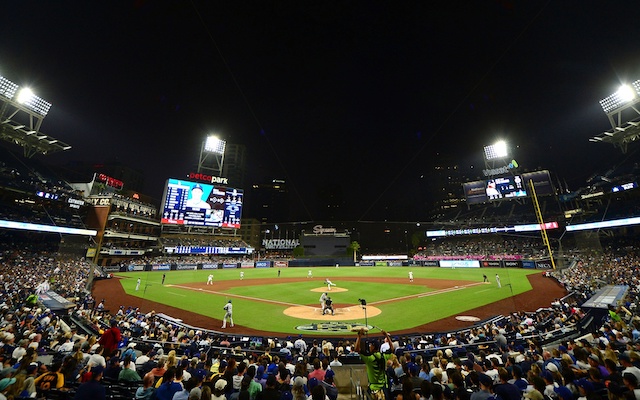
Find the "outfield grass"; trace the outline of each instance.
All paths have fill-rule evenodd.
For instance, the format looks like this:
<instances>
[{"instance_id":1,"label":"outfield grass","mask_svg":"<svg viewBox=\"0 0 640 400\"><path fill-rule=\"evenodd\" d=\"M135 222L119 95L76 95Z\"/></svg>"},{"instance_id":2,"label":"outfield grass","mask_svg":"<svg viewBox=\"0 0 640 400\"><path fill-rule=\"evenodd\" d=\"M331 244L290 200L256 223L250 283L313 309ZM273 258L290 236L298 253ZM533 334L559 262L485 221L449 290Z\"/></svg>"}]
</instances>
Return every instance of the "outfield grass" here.
<instances>
[{"instance_id":1,"label":"outfield grass","mask_svg":"<svg viewBox=\"0 0 640 400\"><path fill-rule=\"evenodd\" d=\"M369 304L383 300L429 292L434 288L408 283L409 267L314 267L312 279L306 279L309 268L281 268L281 278L304 278L304 282L292 283L278 283L277 269L242 269L244 276L243 286L238 286L217 294L172 286L197 282L205 283L212 270L166 272L165 286L161 285L163 272L135 272L119 274L123 288L129 295L183 309L220 320L224 314L222 308L229 298L233 299L235 324L261 330L289 334L296 333L295 326L314 322L284 315L285 304L266 303L250 299L265 299L295 305L318 305L319 293L310 290L323 286L324 277L349 291L332 293L332 298L336 304L358 304L358 299L365 298ZM369 325L382 325L388 330L405 330L450 316L460 314L467 310L489 304L532 289L525 276L539 271L519 269L451 269L424 267L411 268L415 278L458 280L482 282L482 273L489 277L490 285L479 285L450 292L375 305L383 312L379 315L368 319ZM406 284L385 284L357 281L341 281L341 277L389 277L406 279ZM214 285L205 289L216 291L215 281L239 281L239 269L214 270ZM501 276L502 289L498 288L495 279L496 272ZM140 291L135 291L137 277L141 278ZM234 296L244 296L250 298L239 298ZM365 322L361 321L341 321L346 322Z\"/></svg>"}]
</instances>

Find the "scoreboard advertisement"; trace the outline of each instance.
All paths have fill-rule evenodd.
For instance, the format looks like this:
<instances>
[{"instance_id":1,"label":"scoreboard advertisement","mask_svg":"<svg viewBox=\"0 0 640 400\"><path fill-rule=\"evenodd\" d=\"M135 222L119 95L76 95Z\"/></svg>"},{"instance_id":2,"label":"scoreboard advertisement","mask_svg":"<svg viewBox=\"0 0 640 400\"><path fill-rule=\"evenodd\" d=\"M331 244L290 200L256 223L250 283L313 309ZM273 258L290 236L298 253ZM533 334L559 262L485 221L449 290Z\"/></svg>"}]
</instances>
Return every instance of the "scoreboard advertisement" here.
<instances>
[{"instance_id":1,"label":"scoreboard advertisement","mask_svg":"<svg viewBox=\"0 0 640 400\"><path fill-rule=\"evenodd\" d=\"M204 183L174 179L168 179L163 196L163 209L161 223L167 224L201 226L238 229L240 225L242 210L242 206L244 199L242 190Z\"/></svg>"}]
</instances>

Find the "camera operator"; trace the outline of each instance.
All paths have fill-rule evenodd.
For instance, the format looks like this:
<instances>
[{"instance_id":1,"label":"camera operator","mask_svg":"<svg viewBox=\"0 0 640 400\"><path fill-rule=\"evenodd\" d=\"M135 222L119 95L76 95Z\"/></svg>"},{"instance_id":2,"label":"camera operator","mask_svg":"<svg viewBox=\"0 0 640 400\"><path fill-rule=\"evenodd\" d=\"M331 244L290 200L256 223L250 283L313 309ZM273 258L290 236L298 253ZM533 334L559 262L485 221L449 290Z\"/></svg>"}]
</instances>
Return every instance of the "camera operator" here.
<instances>
[{"instance_id":1,"label":"camera operator","mask_svg":"<svg viewBox=\"0 0 640 400\"><path fill-rule=\"evenodd\" d=\"M364 334L364 329L358 330L358 337L355 344L355 351L359 353L361 358L366 365L367 375L369 383L368 391L372 400L390 400L391 396L386 371L386 363L392 356L394 350L391 338L387 332L383 330L381 331L390 344L390 348L389 352L384 354L380 352L380 344L378 340L368 340L368 351L362 347L362 337Z\"/></svg>"}]
</instances>

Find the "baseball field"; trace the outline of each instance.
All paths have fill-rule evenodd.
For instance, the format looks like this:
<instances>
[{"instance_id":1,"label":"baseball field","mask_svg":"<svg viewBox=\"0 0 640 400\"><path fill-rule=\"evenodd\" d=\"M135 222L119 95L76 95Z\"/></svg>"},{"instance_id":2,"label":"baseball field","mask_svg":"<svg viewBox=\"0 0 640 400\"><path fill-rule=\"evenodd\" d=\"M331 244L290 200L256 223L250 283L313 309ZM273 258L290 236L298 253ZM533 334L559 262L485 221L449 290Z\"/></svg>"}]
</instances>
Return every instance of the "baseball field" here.
<instances>
[{"instance_id":1,"label":"baseball field","mask_svg":"<svg viewBox=\"0 0 640 400\"><path fill-rule=\"evenodd\" d=\"M133 272L118 274L113 278L96 282L93 295L98 299L105 298L108 308L113 309L120 305L138 307L145 312L152 310L170 315L194 326L221 331L224 304L232 300L235 327L223 330L230 333L287 335L300 333L313 334L343 334L355 326L366 325L371 328L381 327L386 330L401 333L444 331L472 325L476 321L496 315L519 311L534 311L540 307L548 307L553 299L564 296L564 290L553 280L542 276L541 271L524 269L454 269L419 267L315 267L311 268L282 268L279 275L276 268ZM334 314L322 314L319 298L326 291L333 301ZM335 284L328 291L326 278ZM207 284L209 274L213 274L213 284ZM413 283L409 279L410 270L414 275ZM483 275L487 276L489 282L483 282ZM501 279L499 288L496 275Z\"/></svg>"}]
</instances>

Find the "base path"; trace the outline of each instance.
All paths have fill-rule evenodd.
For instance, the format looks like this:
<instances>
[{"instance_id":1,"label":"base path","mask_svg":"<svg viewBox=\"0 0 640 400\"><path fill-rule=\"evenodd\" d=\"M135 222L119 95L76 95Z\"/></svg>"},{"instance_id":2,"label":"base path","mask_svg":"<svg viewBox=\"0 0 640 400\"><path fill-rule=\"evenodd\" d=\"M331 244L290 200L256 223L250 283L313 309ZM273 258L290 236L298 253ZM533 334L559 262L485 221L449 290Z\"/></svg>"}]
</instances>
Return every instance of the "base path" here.
<instances>
[{"instance_id":1,"label":"base path","mask_svg":"<svg viewBox=\"0 0 640 400\"><path fill-rule=\"evenodd\" d=\"M549 307L551 302L566 295L565 289L554 280L538 274L527 275L533 290L484 306L464 311L464 315L476 317L482 320L499 314L503 315L521 311L533 311L542 307ZM120 278L96 280L93 290L93 297L106 300L107 308L116 309L121 305L139 307L142 312L156 311L181 319L187 324L207 329L218 330L221 325L221 320L211 318L195 313L126 294L119 281ZM461 329L474 324L472 322L457 320L455 315L441 320L417 326L405 331L394 331L395 335L420 332L434 332ZM249 286L264 284L264 280L246 279L242 280L217 281L208 286L204 283L194 283L181 285L189 288L223 292L233 287ZM457 286L479 284L471 281L429 279L415 279L413 284L423 285L433 290L449 290ZM397 283L408 283L407 279L356 277L344 277L340 281L356 281L377 282L382 284ZM236 325L234 328L227 328L224 332L274 336L282 336L282 333L269 332ZM333 316L325 315L323 319L319 309L315 318L320 321L330 321L336 319L347 319L346 316ZM281 278L273 280L274 284L305 281L305 278ZM336 311L340 308L361 308L356 305L336 304ZM375 305L367 305L368 316L373 316ZM314 304L309 306L293 304L290 306L308 308L312 306L317 309L320 305Z\"/></svg>"}]
</instances>

